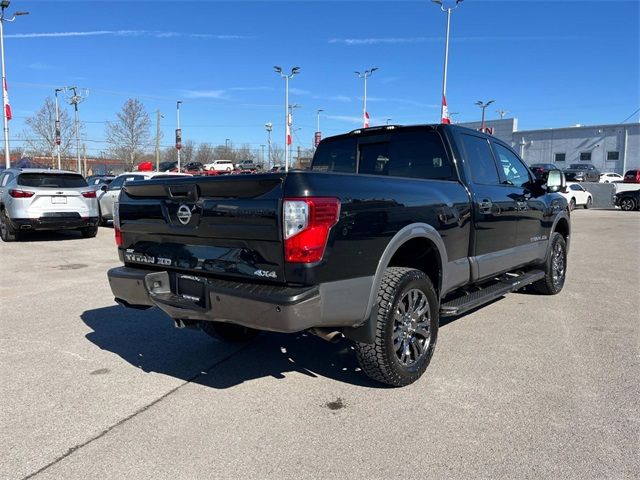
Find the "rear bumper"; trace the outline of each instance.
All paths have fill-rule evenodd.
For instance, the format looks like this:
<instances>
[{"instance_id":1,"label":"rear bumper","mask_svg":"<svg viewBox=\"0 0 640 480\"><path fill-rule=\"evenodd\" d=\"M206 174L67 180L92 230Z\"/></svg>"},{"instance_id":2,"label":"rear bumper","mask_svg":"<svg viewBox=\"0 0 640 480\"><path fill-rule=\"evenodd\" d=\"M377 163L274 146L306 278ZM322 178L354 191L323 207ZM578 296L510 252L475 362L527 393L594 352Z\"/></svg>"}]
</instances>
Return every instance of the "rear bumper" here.
<instances>
[{"instance_id":1,"label":"rear bumper","mask_svg":"<svg viewBox=\"0 0 640 480\"><path fill-rule=\"evenodd\" d=\"M98 217L83 217L65 214L60 214L54 215L50 214L37 218L18 218L9 220L13 227L20 230L50 230L75 229L89 227L93 227L98 225Z\"/></svg>"},{"instance_id":2,"label":"rear bumper","mask_svg":"<svg viewBox=\"0 0 640 480\"><path fill-rule=\"evenodd\" d=\"M108 271L110 286L117 302L127 307L138 308L158 307L174 319L227 322L261 330L289 333L301 331L314 327L329 327L334 328L355 326L363 322L373 278L366 277L308 287L292 287L234 282L161 271L151 271L126 267L117 267ZM201 289L200 293L177 294L180 281L187 281Z\"/></svg>"}]
</instances>

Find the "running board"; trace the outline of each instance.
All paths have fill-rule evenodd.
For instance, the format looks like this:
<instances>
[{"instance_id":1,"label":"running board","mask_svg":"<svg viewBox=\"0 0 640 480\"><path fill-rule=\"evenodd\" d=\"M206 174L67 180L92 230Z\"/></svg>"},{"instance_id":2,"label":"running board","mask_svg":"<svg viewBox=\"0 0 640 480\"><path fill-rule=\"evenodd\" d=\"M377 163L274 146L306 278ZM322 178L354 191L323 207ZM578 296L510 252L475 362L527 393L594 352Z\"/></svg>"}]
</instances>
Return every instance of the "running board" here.
<instances>
[{"instance_id":1,"label":"running board","mask_svg":"<svg viewBox=\"0 0 640 480\"><path fill-rule=\"evenodd\" d=\"M545 274L542 270L533 270L523 273L502 275L493 282L476 287L473 291L467 291L463 290L461 295L442 304L440 310L440 316L445 317L459 315L492 301L502 296L507 293L515 291L544 278Z\"/></svg>"}]
</instances>

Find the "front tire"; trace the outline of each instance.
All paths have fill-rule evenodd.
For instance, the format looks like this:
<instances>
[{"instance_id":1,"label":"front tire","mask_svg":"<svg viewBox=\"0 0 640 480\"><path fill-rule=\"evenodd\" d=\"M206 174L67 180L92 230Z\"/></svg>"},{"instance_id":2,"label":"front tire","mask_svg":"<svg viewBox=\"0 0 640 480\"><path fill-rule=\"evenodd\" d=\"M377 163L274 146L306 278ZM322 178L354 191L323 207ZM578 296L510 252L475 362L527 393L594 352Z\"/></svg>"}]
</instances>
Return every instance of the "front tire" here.
<instances>
[{"instance_id":1,"label":"front tire","mask_svg":"<svg viewBox=\"0 0 640 480\"><path fill-rule=\"evenodd\" d=\"M569 210L572 211L574 210L576 205L576 201L575 198L572 198L569 205Z\"/></svg>"},{"instance_id":2,"label":"front tire","mask_svg":"<svg viewBox=\"0 0 640 480\"><path fill-rule=\"evenodd\" d=\"M620 202L620 206L622 210L627 211L631 211L635 210L636 206L634 199L630 198L626 197L628 198L623 198Z\"/></svg>"},{"instance_id":3,"label":"front tire","mask_svg":"<svg viewBox=\"0 0 640 480\"><path fill-rule=\"evenodd\" d=\"M547 259L543 267L546 276L532 285L536 292L546 295L554 295L559 293L562 289L566 278L567 258L566 242L563 236L557 232L553 232L550 246L550 250L547 255Z\"/></svg>"},{"instance_id":4,"label":"front tire","mask_svg":"<svg viewBox=\"0 0 640 480\"><path fill-rule=\"evenodd\" d=\"M409 385L419 379L426 369L432 357L436 343L439 324L439 304L435 290L429 278L420 270L398 267L391 267L386 269L377 297L376 337L373 344L355 342L355 348L358 360L364 372L371 378L382 383L397 387Z\"/></svg>"},{"instance_id":5,"label":"front tire","mask_svg":"<svg viewBox=\"0 0 640 480\"><path fill-rule=\"evenodd\" d=\"M205 321L200 322L200 327L202 331L213 338L227 342L240 343L246 342L255 339L261 331L239 325L221 322Z\"/></svg>"}]
</instances>

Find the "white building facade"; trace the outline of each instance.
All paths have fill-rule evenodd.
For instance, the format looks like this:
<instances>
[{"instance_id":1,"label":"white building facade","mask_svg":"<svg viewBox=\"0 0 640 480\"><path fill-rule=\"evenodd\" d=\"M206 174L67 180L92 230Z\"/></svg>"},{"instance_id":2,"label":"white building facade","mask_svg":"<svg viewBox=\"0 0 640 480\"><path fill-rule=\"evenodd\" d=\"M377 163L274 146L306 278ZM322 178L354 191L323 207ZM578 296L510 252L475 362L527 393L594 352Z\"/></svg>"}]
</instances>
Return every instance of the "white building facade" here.
<instances>
[{"instance_id":1,"label":"white building facade","mask_svg":"<svg viewBox=\"0 0 640 480\"><path fill-rule=\"evenodd\" d=\"M523 131L517 131L517 119L487 120L485 126L493 128L493 134L513 147L528 164L541 163L552 163L563 169L574 163L591 163L601 171L623 173L629 169L640 168L640 123L612 125L578 126L573 127ZM461 125L476 129L480 128L480 122L462 123ZM512 130L509 135L510 126Z\"/></svg>"}]
</instances>

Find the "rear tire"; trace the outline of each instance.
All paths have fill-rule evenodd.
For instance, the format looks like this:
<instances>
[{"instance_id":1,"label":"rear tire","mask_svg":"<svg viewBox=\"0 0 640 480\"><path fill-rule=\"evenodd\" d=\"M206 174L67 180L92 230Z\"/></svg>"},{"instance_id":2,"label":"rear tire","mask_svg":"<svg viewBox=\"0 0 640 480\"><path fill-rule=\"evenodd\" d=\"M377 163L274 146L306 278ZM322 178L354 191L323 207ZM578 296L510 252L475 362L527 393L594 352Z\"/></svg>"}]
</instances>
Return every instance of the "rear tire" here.
<instances>
[{"instance_id":1,"label":"rear tire","mask_svg":"<svg viewBox=\"0 0 640 480\"><path fill-rule=\"evenodd\" d=\"M98 232L98 226L93 226L95 227L87 227L80 229L83 237L86 238L92 238L96 236Z\"/></svg>"},{"instance_id":2,"label":"rear tire","mask_svg":"<svg viewBox=\"0 0 640 480\"><path fill-rule=\"evenodd\" d=\"M355 342L355 348L358 360L364 372L371 378L379 382L397 387L409 385L419 379L426 369L432 357L436 344L439 322L439 304L435 290L429 278L420 270L398 267L391 267L386 269L377 297L376 337L373 344Z\"/></svg>"},{"instance_id":3,"label":"rear tire","mask_svg":"<svg viewBox=\"0 0 640 480\"><path fill-rule=\"evenodd\" d=\"M562 290L566 278L567 256L566 243L564 238L559 232L553 232L550 244L550 249L547 255L547 259L543 265L543 269L545 273L545 277L532 285L535 291L541 294L548 295L554 295L558 293Z\"/></svg>"},{"instance_id":4,"label":"rear tire","mask_svg":"<svg viewBox=\"0 0 640 480\"><path fill-rule=\"evenodd\" d=\"M254 339L259 335L260 331L255 329L234 324L220 322L206 321L200 322L200 327L202 331L213 338L224 341L236 343L241 343L250 341Z\"/></svg>"},{"instance_id":5,"label":"rear tire","mask_svg":"<svg viewBox=\"0 0 640 480\"><path fill-rule=\"evenodd\" d=\"M12 226L9 221L3 208L0 212L0 238L5 242L13 242L19 240L19 232L15 229Z\"/></svg>"},{"instance_id":6,"label":"rear tire","mask_svg":"<svg viewBox=\"0 0 640 480\"><path fill-rule=\"evenodd\" d=\"M572 211L574 210L576 205L576 201L575 198L572 198L569 204L569 210Z\"/></svg>"},{"instance_id":7,"label":"rear tire","mask_svg":"<svg viewBox=\"0 0 640 480\"><path fill-rule=\"evenodd\" d=\"M584 209L588 209L591 208L592 204L592 197L588 197L586 204L584 205Z\"/></svg>"}]
</instances>

